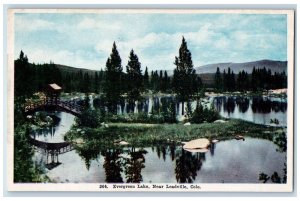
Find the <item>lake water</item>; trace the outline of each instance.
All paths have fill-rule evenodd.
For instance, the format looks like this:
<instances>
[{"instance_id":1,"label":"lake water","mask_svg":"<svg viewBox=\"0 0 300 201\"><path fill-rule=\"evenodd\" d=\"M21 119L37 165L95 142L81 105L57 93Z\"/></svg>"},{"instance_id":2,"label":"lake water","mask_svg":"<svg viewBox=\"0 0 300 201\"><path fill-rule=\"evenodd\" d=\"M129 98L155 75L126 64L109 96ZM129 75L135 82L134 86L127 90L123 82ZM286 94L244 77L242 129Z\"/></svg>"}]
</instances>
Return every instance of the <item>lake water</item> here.
<instances>
[{"instance_id":1,"label":"lake water","mask_svg":"<svg viewBox=\"0 0 300 201\"><path fill-rule=\"evenodd\" d=\"M271 175L276 171L282 179L286 153L281 153L276 151L276 145L269 141L260 139L245 138L245 141L235 140L222 141L216 144L206 153L191 153L185 150L180 146L163 146L157 147L135 148L129 147L125 148L97 151L86 155L78 150L74 150L59 156L60 165L51 170L47 170L47 175L52 181L57 182L86 183L118 182L173 183L185 183L189 182L196 183L259 183L258 177L261 172ZM35 160L41 161L45 160L45 156L36 152Z\"/></svg>"},{"instance_id":2,"label":"lake water","mask_svg":"<svg viewBox=\"0 0 300 201\"><path fill-rule=\"evenodd\" d=\"M177 183L259 183L258 177L261 171L270 176L276 171L282 179L286 160L286 153L279 152L276 145L272 142L267 140L250 138L246 138L245 141L232 140L222 141L210 147L209 151L205 153L191 153L182 149L182 146L160 146L140 148L128 147L121 147L117 149L105 150L93 150L87 152L78 148L58 156L60 164L50 170L46 168L46 175L54 182L91 183L114 182ZM270 124L270 119L278 118L280 125L286 126L286 115L287 105L285 99L265 98L218 97L216 98L210 98L203 101L204 105L214 104L221 116L232 118L238 118L262 124ZM41 129L37 131L33 137L38 140L46 142L62 142L64 134L69 130L74 122L74 116L64 112L56 112L48 114L55 115L60 118L58 124L47 129ZM134 109L135 112L145 111L150 112L152 107L156 107L163 100L155 98L146 100L146 104L138 104ZM45 166L46 156L39 152L35 152L33 160ZM123 108L119 107L119 112L126 112L126 103ZM179 116L181 105L176 106ZM195 107L195 103L192 103L192 107Z\"/></svg>"},{"instance_id":3,"label":"lake water","mask_svg":"<svg viewBox=\"0 0 300 201\"><path fill-rule=\"evenodd\" d=\"M57 125L46 128L39 129L34 132L32 136L35 139L40 141L52 143L63 142L64 140L63 138L65 133L69 131L71 127L74 123L75 116L71 114L64 112L49 112L48 115L54 115L61 119L60 120Z\"/></svg>"},{"instance_id":4,"label":"lake water","mask_svg":"<svg viewBox=\"0 0 300 201\"><path fill-rule=\"evenodd\" d=\"M237 97L239 96L232 97L228 97L222 96L224 97L215 97L213 101L215 107L221 116L228 118L234 118L241 119L259 124L270 125L275 125L270 123L271 119L276 119L280 122L277 126L287 126L287 102L286 98L262 97Z\"/></svg>"},{"instance_id":5,"label":"lake water","mask_svg":"<svg viewBox=\"0 0 300 201\"><path fill-rule=\"evenodd\" d=\"M214 106L222 117L229 118L234 118L241 119L259 124L270 125L276 126L273 124L271 124L271 120L276 118L279 122L278 126L287 126L287 98L264 97L260 96L253 97L231 96L221 96L219 97L210 97L203 99L201 103L205 107L209 107ZM166 96L159 96L147 97L142 101L136 102L134 108L130 108L127 102L123 102L122 104L118 105L118 114L125 114L131 112L137 113L142 112L150 114L151 112L159 110L159 106L162 105L163 101L169 104L173 101L175 101L175 97L170 95ZM177 103L175 109L179 120L183 119L182 108L182 103ZM103 102L99 98L95 98L93 102L92 107L99 107L103 106ZM191 101L191 107L193 111L196 107L197 101ZM184 108L187 108L187 103L184 103Z\"/></svg>"}]
</instances>

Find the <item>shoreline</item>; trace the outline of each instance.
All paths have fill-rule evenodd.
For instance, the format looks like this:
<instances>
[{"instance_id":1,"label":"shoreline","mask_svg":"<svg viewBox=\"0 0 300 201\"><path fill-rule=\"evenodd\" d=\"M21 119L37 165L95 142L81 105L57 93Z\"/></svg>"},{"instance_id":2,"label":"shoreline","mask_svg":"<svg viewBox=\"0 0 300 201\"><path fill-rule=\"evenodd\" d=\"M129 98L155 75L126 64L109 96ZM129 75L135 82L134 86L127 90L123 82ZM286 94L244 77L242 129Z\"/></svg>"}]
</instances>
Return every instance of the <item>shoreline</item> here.
<instances>
[{"instance_id":1,"label":"shoreline","mask_svg":"<svg viewBox=\"0 0 300 201\"><path fill-rule=\"evenodd\" d=\"M245 137L260 138L269 140L275 142L277 137L286 139L285 135L286 131L284 127L275 127L256 124L242 120L232 119L222 123L208 123L185 125L180 123L174 124L154 124L132 123L108 123L108 127L88 128L81 128L78 132L78 129L75 125L65 136L65 140L73 143L78 140L82 143L76 144L78 147L86 149L98 149L100 145L107 148L116 147L121 146L114 142L121 141L126 141L128 146L141 147L160 144L162 145L173 144L180 144L183 142L193 140L199 138L206 138L210 140L217 140L221 141L223 140L234 139L236 135L241 135Z\"/></svg>"}]
</instances>

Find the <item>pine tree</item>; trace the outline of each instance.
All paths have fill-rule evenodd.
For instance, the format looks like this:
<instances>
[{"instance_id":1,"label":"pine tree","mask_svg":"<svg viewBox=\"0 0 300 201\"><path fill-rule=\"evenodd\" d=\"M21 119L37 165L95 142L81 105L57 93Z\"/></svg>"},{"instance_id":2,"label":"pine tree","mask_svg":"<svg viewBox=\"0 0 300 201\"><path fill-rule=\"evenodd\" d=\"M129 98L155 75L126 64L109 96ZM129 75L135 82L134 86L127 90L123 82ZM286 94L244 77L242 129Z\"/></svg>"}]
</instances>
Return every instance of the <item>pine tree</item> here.
<instances>
[{"instance_id":1,"label":"pine tree","mask_svg":"<svg viewBox=\"0 0 300 201\"><path fill-rule=\"evenodd\" d=\"M33 73L29 63L28 60L27 56L25 55L23 51L21 51L20 54L19 59L16 60L14 64L15 64L15 89L15 95L18 96L30 96L33 92L33 83L32 85L33 77Z\"/></svg>"},{"instance_id":2,"label":"pine tree","mask_svg":"<svg viewBox=\"0 0 300 201\"><path fill-rule=\"evenodd\" d=\"M131 106L132 107L134 106L134 102L140 99L143 87L143 77L141 69L141 64L137 56L134 52L135 51L131 50L128 63L126 67L127 72L127 76L128 80L127 79L128 87L128 91L127 91L129 103Z\"/></svg>"},{"instance_id":3,"label":"pine tree","mask_svg":"<svg viewBox=\"0 0 300 201\"><path fill-rule=\"evenodd\" d=\"M89 93L91 89L91 85L89 73L88 75L87 71L84 75L84 79L82 84L83 86L83 92L85 93Z\"/></svg>"},{"instance_id":4,"label":"pine tree","mask_svg":"<svg viewBox=\"0 0 300 201\"><path fill-rule=\"evenodd\" d=\"M117 106L119 102L120 104L122 90L121 85L122 71L123 69L121 63L121 59L118 52L115 42L113 43L112 52L109 58L107 59L105 71L105 84L104 91L109 112L116 114L117 112Z\"/></svg>"},{"instance_id":5,"label":"pine tree","mask_svg":"<svg viewBox=\"0 0 300 201\"><path fill-rule=\"evenodd\" d=\"M95 72L94 79L94 92L96 93L100 92L98 91L99 85L99 81L98 72Z\"/></svg>"},{"instance_id":6,"label":"pine tree","mask_svg":"<svg viewBox=\"0 0 300 201\"><path fill-rule=\"evenodd\" d=\"M215 88L219 93L221 91L222 87L222 80L220 70L218 66L217 69L217 70L215 74Z\"/></svg>"},{"instance_id":7,"label":"pine tree","mask_svg":"<svg viewBox=\"0 0 300 201\"><path fill-rule=\"evenodd\" d=\"M195 78L196 80L196 72L194 68L193 67L192 56L188 48L187 49L187 44L184 37L182 39L182 43L179 49L179 56L175 58L175 62L173 63L177 66L174 70L174 75L173 86L178 98L182 103L182 114L184 114L184 105L183 103L189 99L196 91L195 90L196 86L192 86L196 83Z\"/></svg>"},{"instance_id":8,"label":"pine tree","mask_svg":"<svg viewBox=\"0 0 300 201\"><path fill-rule=\"evenodd\" d=\"M144 86L146 90L149 88L149 79L148 68L146 67L144 75Z\"/></svg>"}]
</instances>

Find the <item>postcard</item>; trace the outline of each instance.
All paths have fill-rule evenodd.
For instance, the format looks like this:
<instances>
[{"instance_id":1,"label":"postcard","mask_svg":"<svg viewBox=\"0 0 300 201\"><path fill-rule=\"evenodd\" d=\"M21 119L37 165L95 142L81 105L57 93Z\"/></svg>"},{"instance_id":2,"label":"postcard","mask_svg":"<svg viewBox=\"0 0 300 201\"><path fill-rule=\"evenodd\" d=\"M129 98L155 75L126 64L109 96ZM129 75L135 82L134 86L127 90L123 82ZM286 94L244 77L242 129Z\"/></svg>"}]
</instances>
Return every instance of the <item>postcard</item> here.
<instances>
[{"instance_id":1,"label":"postcard","mask_svg":"<svg viewBox=\"0 0 300 201\"><path fill-rule=\"evenodd\" d=\"M77 191L186 192L293 192L294 143L293 120L294 102L294 10L263 10L137 9L10 9L8 13L8 74L7 79L8 93L7 174L9 191Z\"/></svg>"}]
</instances>

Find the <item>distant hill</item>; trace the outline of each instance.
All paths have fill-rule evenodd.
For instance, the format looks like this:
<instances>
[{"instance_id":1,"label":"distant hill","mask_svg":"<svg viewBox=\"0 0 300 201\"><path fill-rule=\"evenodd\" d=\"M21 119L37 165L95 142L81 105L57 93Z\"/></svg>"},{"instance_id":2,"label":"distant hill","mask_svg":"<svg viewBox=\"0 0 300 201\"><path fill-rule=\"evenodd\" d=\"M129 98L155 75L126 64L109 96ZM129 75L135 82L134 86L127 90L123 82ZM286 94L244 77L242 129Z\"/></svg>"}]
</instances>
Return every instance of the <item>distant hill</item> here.
<instances>
[{"instance_id":1,"label":"distant hill","mask_svg":"<svg viewBox=\"0 0 300 201\"><path fill-rule=\"evenodd\" d=\"M213 84L214 80L214 75L216 71L217 67L219 67L221 72L221 74L225 68L226 71L229 66L234 72L236 74L243 70L251 74L254 66L257 68L261 68L266 67L267 69L271 69L272 73L278 72L280 73L284 71L287 73L287 61L281 61L265 60L262 60L258 61L249 62L241 63L220 63L204 65L199 67L195 67L197 75L199 73L203 83L209 86ZM95 75L93 74L97 71L94 70L79 68L72 67L58 64L55 65L64 73L68 72L69 73L73 72L76 73L80 71L80 69L83 73L87 73L86 72L90 75ZM169 76L173 74L173 70L168 70L167 72Z\"/></svg>"},{"instance_id":2,"label":"distant hill","mask_svg":"<svg viewBox=\"0 0 300 201\"><path fill-rule=\"evenodd\" d=\"M94 70L80 68L72 67L64 65L59 64L55 64L59 69L62 73L76 73L80 71L81 70L83 74L86 73L88 73L90 75L94 75L96 71Z\"/></svg>"},{"instance_id":3,"label":"distant hill","mask_svg":"<svg viewBox=\"0 0 300 201\"><path fill-rule=\"evenodd\" d=\"M271 70L273 72L271 73L279 72L283 72L283 71L287 72L287 61L281 61L265 60L262 60L258 61L249 62L241 63L224 63L210 64L198 67L195 68L197 73L198 74L215 73L217 69L217 67L219 67L221 72L223 72L224 68L226 71L229 66L233 72L236 74L243 70L249 73L252 73L253 67L260 68L266 67L266 68Z\"/></svg>"}]
</instances>

